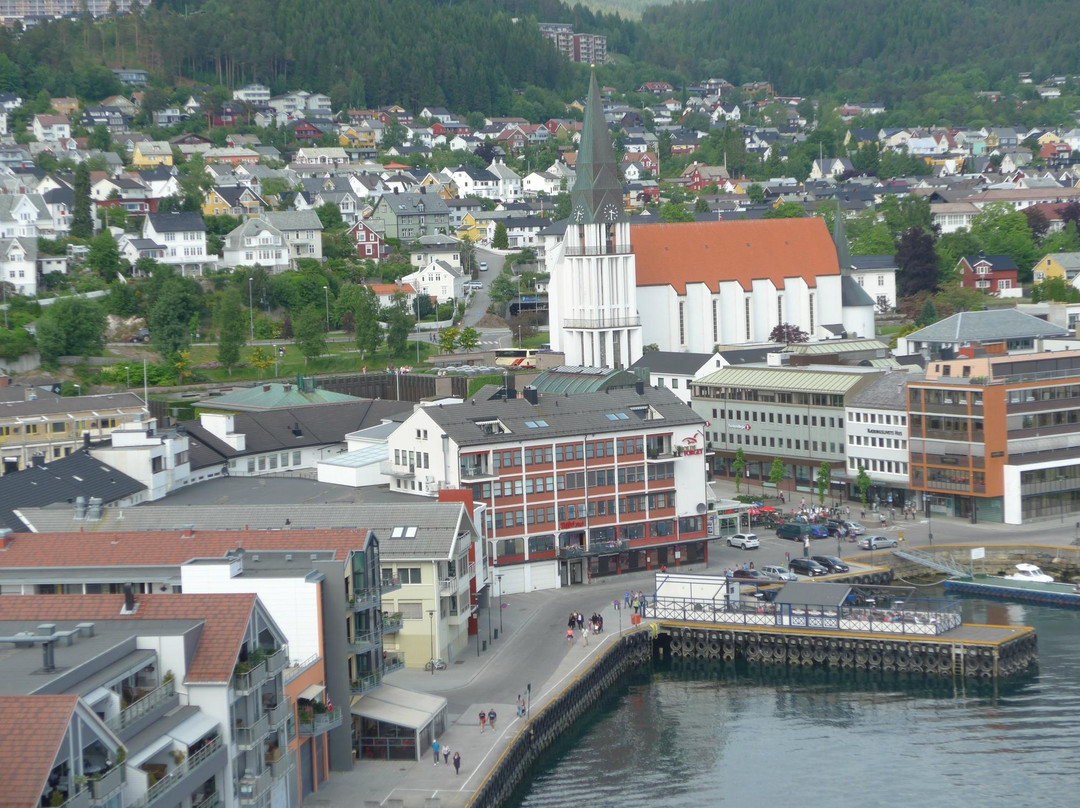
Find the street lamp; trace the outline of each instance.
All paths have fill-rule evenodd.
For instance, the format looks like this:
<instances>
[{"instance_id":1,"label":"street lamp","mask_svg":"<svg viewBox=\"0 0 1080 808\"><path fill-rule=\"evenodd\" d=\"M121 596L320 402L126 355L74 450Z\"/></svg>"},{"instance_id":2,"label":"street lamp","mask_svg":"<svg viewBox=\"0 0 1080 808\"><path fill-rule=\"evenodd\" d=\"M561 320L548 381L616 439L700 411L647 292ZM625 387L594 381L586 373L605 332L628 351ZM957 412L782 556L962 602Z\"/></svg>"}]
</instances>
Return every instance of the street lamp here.
<instances>
[{"instance_id":1,"label":"street lamp","mask_svg":"<svg viewBox=\"0 0 1080 808\"><path fill-rule=\"evenodd\" d=\"M924 494L924 502L928 525L928 538L929 546L932 546L933 541L932 526L932 517L930 496L928 494Z\"/></svg>"},{"instance_id":2,"label":"street lamp","mask_svg":"<svg viewBox=\"0 0 1080 808\"><path fill-rule=\"evenodd\" d=\"M130 380L130 366L125 366L125 368L127 376L127 387L129 388L131 387Z\"/></svg>"},{"instance_id":3,"label":"street lamp","mask_svg":"<svg viewBox=\"0 0 1080 808\"><path fill-rule=\"evenodd\" d=\"M419 338L420 334L420 323L419 300L419 293L417 293L414 298L416 305L416 338L415 340L417 356L416 363L418 367L420 364L420 342Z\"/></svg>"},{"instance_id":4,"label":"street lamp","mask_svg":"<svg viewBox=\"0 0 1080 808\"><path fill-rule=\"evenodd\" d=\"M327 284L323 286L325 297L326 324L327 333L330 329L329 308L328 289Z\"/></svg>"},{"instance_id":5,"label":"street lamp","mask_svg":"<svg viewBox=\"0 0 1080 808\"><path fill-rule=\"evenodd\" d=\"M431 654L430 658L431 662L430 661L431 672L434 676L435 667L434 646L434 637L433 620L434 610L428 610L429 619L430 649Z\"/></svg>"},{"instance_id":6,"label":"street lamp","mask_svg":"<svg viewBox=\"0 0 1080 808\"><path fill-rule=\"evenodd\" d=\"M254 343L254 328L253 305L253 277L249 277L249 308L250 330L250 340Z\"/></svg>"},{"instance_id":7,"label":"street lamp","mask_svg":"<svg viewBox=\"0 0 1080 808\"><path fill-rule=\"evenodd\" d=\"M501 582L503 575L499 573L496 577L499 585L500 621L500 634L504 634L503 625L503 611L502 589Z\"/></svg>"},{"instance_id":8,"label":"street lamp","mask_svg":"<svg viewBox=\"0 0 1080 808\"><path fill-rule=\"evenodd\" d=\"M488 616L489 636L489 645L493 644L492 643L492 626L490 614L491 597L490 588L487 593L487 612Z\"/></svg>"},{"instance_id":9,"label":"street lamp","mask_svg":"<svg viewBox=\"0 0 1080 808\"><path fill-rule=\"evenodd\" d=\"M77 390L77 397L81 397L81 385L77 383L73 383L73 385Z\"/></svg>"}]
</instances>

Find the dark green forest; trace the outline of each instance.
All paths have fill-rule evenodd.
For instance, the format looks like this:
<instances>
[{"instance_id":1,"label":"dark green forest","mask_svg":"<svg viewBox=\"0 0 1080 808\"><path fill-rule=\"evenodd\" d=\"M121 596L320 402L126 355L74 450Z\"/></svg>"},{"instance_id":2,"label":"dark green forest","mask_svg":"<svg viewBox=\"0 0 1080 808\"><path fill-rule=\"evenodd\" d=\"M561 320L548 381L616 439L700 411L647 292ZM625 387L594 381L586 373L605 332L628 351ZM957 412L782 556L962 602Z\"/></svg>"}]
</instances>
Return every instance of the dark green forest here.
<instances>
[{"instance_id":1,"label":"dark green forest","mask_svg":"<svg viewBox=\"0 0 1080 808\"><path fill-rule=\"evenodd\" d=\"M413 109L430 104L503 115L521 109L524 95L534 107L546 109L583 92L587 68L566 62L538 32L536 21L570 22L579 31L607 34L615 63L604 68L601 80L629 91L645 79L662 79L680 85L705 77L723 77L735 83L769 79L779 93L883 101L892 109L933 111L931 118L954 122L970 117L975 90L1023 91L1034 97L1034 88L1017 88L1017 71L1031 71L1038 80L1052 73L1080 73L1080 3L1067 0L718 0L679 3L647 10L640 22L548 0L165 0L118 19L59 21L20 32L0 30L0 89L35 98L40 93L100 98L110 81L106 67L139 66L150 68L158 85L185 83L236 86L258 80L278 92L299 87L329 93L336 106L366 106L396 102ZM1001 120L1017 108L1011 100L998 109L976 110L976 116Z\"/></svg>"}]
</instances>

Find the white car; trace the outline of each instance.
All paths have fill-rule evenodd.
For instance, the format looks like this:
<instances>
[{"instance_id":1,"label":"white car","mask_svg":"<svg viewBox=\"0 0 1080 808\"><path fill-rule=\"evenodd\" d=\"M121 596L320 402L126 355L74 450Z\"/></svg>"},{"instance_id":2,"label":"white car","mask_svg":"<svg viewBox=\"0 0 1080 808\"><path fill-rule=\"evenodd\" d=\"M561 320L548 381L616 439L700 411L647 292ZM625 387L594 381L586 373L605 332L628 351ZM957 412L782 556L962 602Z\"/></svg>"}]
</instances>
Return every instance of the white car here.
<instances>
[{"instance_id":1,"label":"white car","mask_svg":"<svg viewBox=\"0 0 1080 808\"><path fill-rule=\"evenodd\" d=\"M481 261L479 264L479 271L487 271L488 267L488 265L486 261Z\"/></svg>"},{"instance_id":2,"label":"white car","mask_svg":"<svg viewBox=\"0 0 1080 808\"><path fill-rule=\"evenodd\" d=\"M738 533L727 538L727 544L732 547L739 547L744 550L753 549L760 547L758 537L754 534L748 534Z\"/></svg>"},{"instance_id":3,"label":"white car","mask_svg":"<svg viewBox=\"0 0 1080 808\"><path fill-rule=\"evenodd\" d=\"M762 572L769 576L785 582L798 581L798 576L787 568L783 566L767 565L760 568Z\"/></svg>"},{"instance_id":4,"label":"white car","mask_svg":"<svg viewBox=\"0 0 1080 808\"><path fill-rule=\"evenodd\" d=\"M483 283L480 281L469 281L464 284L464 288L467 290L479 290L483 288Z\"/></svg>"}]
</instances>

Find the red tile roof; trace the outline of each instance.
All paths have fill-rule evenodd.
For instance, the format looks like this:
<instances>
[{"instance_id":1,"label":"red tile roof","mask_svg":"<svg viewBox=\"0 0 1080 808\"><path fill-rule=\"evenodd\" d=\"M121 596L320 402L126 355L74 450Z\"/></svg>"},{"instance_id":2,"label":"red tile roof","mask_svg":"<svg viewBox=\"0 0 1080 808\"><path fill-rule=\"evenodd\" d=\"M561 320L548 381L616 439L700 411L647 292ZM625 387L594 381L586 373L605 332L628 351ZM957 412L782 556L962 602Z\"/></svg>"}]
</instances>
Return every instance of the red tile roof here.
<instances>
[{"instance_id":1,"label":"red tile roof","mask_svg":"<svg viewBox=\"0 0 1080 808\"><path fill-rule=\"evenodd\" d=\"M754 280L770 280L776 288L783 288L785 278L803 278L810 287L816 286L816 275L839 275L840 271L835 247L824 220L816 217L804 218L725 222L670 223L631 226L631 241L636 258L637 281L639 286L670 285L680 294L685 294L686 283L704 283L715 293L720 282L736 280L745 291L750 291Z\"/></svg>"},{"instance_id":2,"label":"red tile roof","mask_svg":"<svg viewBox=\"0 0 1080 808\"><path fill-rule=\"evenodd\" d=\"M0 792L0 808L38 808L47 781L79 696L74 694L60 695L0 696L0 765L3 771Z\"/></svg>"},{"instance_id":3,"label":"red tile roof","mask_svg":"<svg viewBox=\"0 0 1080 808\"><path fill-rule=\"evenodd\" d=\"M185 532L173 530L129 532L12 534L7 537L7 547L0 550L0 566L10 568L43 568L159 566L176 566L195 558L219 558L240 548L250 551L300 551L335 550L337 559L344 560L350 551L362 549L369 531L359 527L353 530L338 529L308 530L265 530L193 531L188 539Z\"/></svg>"},{"instance_id":4,"label":"red tile roof","mask_svg":"<svg viewBox=\"0 0 1080 808\"><path fill-rule=\"evenodd\" d=\"M160 620L203 620L203 629L185 681L189 683L225 683L230 680L257 598L254 593L239 594L181 594L135 595L137 610L132 616L120 613L125 601L123 595L30 595L0 599L0 621L61 621L82 622Z\"/></svg>"}]
</instances>

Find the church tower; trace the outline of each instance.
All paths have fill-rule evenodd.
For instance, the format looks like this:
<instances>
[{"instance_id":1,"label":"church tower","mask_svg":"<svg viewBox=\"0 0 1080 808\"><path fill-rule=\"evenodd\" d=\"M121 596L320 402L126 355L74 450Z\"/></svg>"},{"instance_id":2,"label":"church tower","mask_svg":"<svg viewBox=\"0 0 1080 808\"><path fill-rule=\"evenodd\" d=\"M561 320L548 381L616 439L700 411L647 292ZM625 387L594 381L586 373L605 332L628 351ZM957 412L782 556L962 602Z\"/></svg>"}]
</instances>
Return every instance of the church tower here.
<instances>
[{"instance_id":1,"label":"church tower","mask_svg":"<svg viewBox=\"0 0 1080 808\"><path fill-rule=\"evenodd\" d=\"M549 293L551 343L553 350L565 352L567 365L625 368L642 355L642 331L637 305L636 265L630 242L630 225L624 209L622 186L594 72L591 78L576 166L576 180L570 192L571 212L563 241L553 257Z\"/></svg>"}]
</instances>

